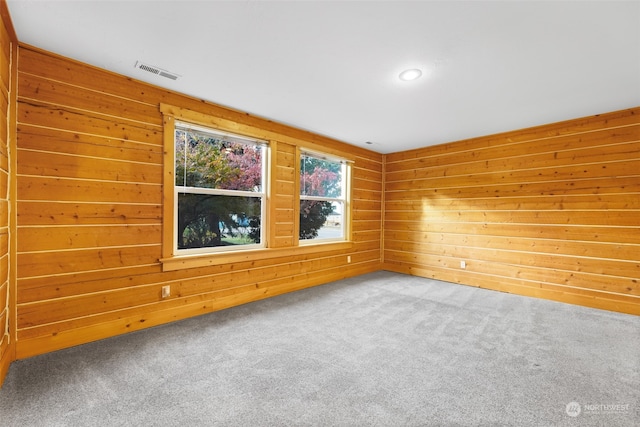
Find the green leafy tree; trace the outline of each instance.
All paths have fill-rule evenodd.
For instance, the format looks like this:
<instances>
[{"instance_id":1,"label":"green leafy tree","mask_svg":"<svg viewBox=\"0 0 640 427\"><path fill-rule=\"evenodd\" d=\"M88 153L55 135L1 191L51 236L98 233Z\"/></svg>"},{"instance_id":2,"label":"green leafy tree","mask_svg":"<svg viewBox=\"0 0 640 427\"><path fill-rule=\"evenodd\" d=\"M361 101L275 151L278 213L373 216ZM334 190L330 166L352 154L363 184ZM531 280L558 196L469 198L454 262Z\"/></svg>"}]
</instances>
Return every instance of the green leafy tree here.
<instances>
[{"instance_id":1,"label":"green leafy tree","mask_svg":"<svg viewBox=\"0 0 640 427\"><path fill-rule=\"evenodd\" d=\"M204 134L179 129L176 133L176 185L189 187L252 191L259 190L261 183L261 147L231 141L227 141ZM225 233L232 237L237 234L236 230L250 227L249 218L260 216L260 202L258 198L184 193L178 197L178 248L191 248L224 245L223 238Z\"/></svg>"},{"instance_id":2,"label":"green leafy tree","mask_svg":"<svg viewBox=\"0 0 640 427\"><path fill-rule=\"evenodd\" d=\"M179 129L176 133L175 168L175 182L177 186L248 191L262 191L262 148L207 134ZM179 193L178 198L178 247L183 249L227 245L232 237L244 236L251 242L261 242L260 198L192 193ZM301 183L302 195L337 197L341 192L339 176L341 165L337 163L303 155L301 159ZM315 238L333 209L329 201L302 200L300 212L300 239Z\"/></svg>"},{"instance_id":3,"label":"green leafy tree","mask_svg":"<svg viewBox=\"0 0 640 427\"><path fill-rule=\"evenodd\" d=\"M342 191L339 178L341 170L340 163L325 160L309 156L301 156L301 169L300 182L302 195L310 196L331 197L339 197ZM332 203L327 201L307 200L301 200L300 205L300 222L299 239L312 239L317 237L319 231L325 223L328 216L332 213L333 209Z\"/></svg>"},{"instance_id":4,"label":"green leafy tree","mask_svg":"<svg viewBox=\"0 0 640 427\"><path fill-rule=\"evenodd\" d=\"M329 202L323 201L301 200L300 217L300 222L299 239L313 239L317 237L319 231L325 223L327 218L333 212L333 205Z\"/></svg>"}]
</instances>

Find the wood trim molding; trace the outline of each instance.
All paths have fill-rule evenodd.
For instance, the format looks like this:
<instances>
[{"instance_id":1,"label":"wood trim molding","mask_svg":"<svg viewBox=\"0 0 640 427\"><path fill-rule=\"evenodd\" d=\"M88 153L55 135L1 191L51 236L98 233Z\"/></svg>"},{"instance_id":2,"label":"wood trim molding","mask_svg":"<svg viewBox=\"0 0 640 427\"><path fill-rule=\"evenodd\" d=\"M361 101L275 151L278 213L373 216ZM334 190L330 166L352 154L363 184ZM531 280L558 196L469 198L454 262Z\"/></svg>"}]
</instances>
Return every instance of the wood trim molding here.
<instances>
[{"instance_id":1,"label":"wood trim molding","mask_svg":"<svg viewBox=\"0 0 640 427\"><path fill-rule=\"evenodd\" d=\"M7 5L6 0L0 0L0 16L5 26L7 32L12 41L16 43L17 48L17 40L18 42L17 34L13 25Z\"/></svg>"},{"instance_id":2,"label":"wood trim molding","mask_svg":"<svg viewBox=\"0 0 640 427\"><path fill-rule=\"evenodd\" d=\"M249 250L240 250L232 252L224 252L212 254L203 254L178 256L160 259L163 266L163 271L171 271L189 268L193 268L253 261L297 255L312 254L335 251L353 249L354 242L331 242L329 243L321 243L310 245L281 248L265 248Z\"/></svg>"},{"instance_id":3,"label":"wood trim molding","mask_svg":"<svg viewBox=\"0 0 640 427\"><path fill-rule=\"evenodd\" d=\"M173 116L178 119L187 121L196 124L224 131L236 133L254 138L270 141L276 140L313 151L320 152L339 157L351 162L355 162L355 156L351 153L339 150L285 134L262 128L257 120L253 120L254 124L249 124L251 116L247 116L247 123L243 123L234 121L213 115L179 107L164 103L160 103L160 110L163 114Z\"/></svg>"}]
</instances>

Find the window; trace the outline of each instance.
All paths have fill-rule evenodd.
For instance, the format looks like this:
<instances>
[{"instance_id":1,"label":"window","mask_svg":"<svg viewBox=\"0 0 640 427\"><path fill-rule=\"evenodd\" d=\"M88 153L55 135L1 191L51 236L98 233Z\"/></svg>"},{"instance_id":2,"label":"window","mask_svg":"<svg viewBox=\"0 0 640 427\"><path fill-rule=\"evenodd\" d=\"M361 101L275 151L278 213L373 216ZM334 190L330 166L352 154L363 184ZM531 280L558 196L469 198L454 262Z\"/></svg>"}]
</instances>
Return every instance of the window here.
<instances>
[{"instance_id":1,"label":"window","mask_svg":"<svg viewBox=\"0 0 640 427\"><path fill-rule=\"evenodd\" d=\"M301 244L317 241L346 240L348 219L347 186L348 165L344 160L307 152L303 152L300 157L300 200L299 239Z\"/></svg>"},{"instance_id":2,"label":"window","mask_svg":"<svg viewBox=\"0 0 640 427\"><path fill-rule=\"evenodd\" d=\"M161 103L159 108L163 115L163 119L162 256L159 260L163 271L168 271L270 259L281 259L288 256L352 249L354 245L350 238L350 160L309 151L298 144L301 140L258 126L261 122L255 118L242 123L212 114ZM292 148L297 152L296 169L302 155L300 179L301 193L291 180L298 180L292 172ZM303 215L296 211L298 201ZM299 215L301 222L292 223Z\"/></svg>"},{"instance_id":3,"label":"window","mask_svg":"<svg viewBox=\"0 0 640 427\"><path fill-rule=\"evenodd\" d=\"M266 146L265 142L176 121L175 126L174 147L175 171L174 254L198 253L264 247L263 223L266 207Z\"/></svg>"}]
</instances>

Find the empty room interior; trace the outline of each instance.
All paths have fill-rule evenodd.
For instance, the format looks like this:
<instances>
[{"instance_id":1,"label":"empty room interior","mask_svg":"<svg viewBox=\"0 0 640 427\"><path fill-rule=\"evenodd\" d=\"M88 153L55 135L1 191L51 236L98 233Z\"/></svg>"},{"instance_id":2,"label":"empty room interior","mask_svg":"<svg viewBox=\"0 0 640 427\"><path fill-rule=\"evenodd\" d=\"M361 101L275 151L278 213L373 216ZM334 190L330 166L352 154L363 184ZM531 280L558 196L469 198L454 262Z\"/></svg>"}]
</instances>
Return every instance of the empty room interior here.
<instances>
[{"instance_id":1,"label":"empty room interior","mask_svg":"<svg viewBox=\"0 0 640 427\"><path fill-rule=\"evenodd\" d=\"M640 1L356 1L0 0L0 426L94 425L345 426L640 425Z\"/></svg>"}]
</instances>

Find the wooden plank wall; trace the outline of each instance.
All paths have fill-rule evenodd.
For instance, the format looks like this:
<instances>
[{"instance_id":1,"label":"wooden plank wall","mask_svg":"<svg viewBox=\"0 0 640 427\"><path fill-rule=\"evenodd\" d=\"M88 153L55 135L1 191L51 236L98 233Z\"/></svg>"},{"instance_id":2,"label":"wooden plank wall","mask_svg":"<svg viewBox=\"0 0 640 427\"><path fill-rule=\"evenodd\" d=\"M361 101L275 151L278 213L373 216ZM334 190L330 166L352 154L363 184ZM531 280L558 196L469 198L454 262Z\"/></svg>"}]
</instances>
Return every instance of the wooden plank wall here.
<instances>
[{"instance_id":1,"label":"wooden plank wall","mask_svg":"<svg viewBox=\"0 0 640 427\"><path fill-rule=\"evenodd\" d=\"M10 252L11 242L15 238L10 217L12 210L10 196L11 192L10 188L12 180L11 174L12 170L11 165L12 158L11 147L15 142L15 106L16 54L17 40L9 16L4 0L0 4L0 386L15 356L15 339L13 331L15 313L13 309L15 297L14 281L9 280L12 273L10 267L12 259Z\"/></svg>"},{"instance_id":2,"label":"wooden plank wall","mask_svg":"<svg viewBox=\"0 0 640 427\"><path fill-rule=\"evenodd\" d=\"M367 272L381 268L475 286L630 313L640 314L640 214L640 108L385 156L139 82L23 45L19 51L18 93L17 212L17 358L26 357L132 331ZM355 156L353 183L353 248L163 272L160 264L162 237L162 119L159 103L175 105L248 126L257 126L284 136L274 146L274 232L271 242L277 248L289 248L295 241L295 139ZM1 186L9 179L8 159L0 169ZM161 286L171 284L172 297L161 300ZM6 257L9 242L0 246ZM6 219L0 230L9 230Z\"/></svg>"},{"instance_id":3,"label":"wooden plank wall","mask_svg":"<svg viewBox=\"0 0 640 427\"><path fill-rule=\"evenodd\" d=\"M18 278L17 283L18 359L183 318L379 269L381 256L382 155L145 84L23 45L19 49L18 106ZM278 133L287 141L297 139L355 155L353 212L354 246L349 249L163 272L160 264L162 229L162 193L163 129L159 103L165 103ZM293 243L295 145L277 142L275 181L277 201L271 211L278 214L273 246L286 247ZM161 300L161 286L171 285L172 297Z\"/></svg>"},{"instance_id":4,"label":"wooden plank wall","mask_svg":"<svg viewBox=\"0 0 640 427\"><path fill-rule=\"evenodd\" d=\"M387 155L385 181L384 263L387 269L441 280L627 313L640 314L640 108L627 110L502 134ZM466 269L461 268L461 261L466 261Z\"/></svg>"},{"instance_id":5,"label":"wooden plank wall","mask_svg":"<svg viewBox=\"0 0 640 427\"><path fill-rule=\"evenodd\" d=\"M272 212L275 217L274 224L274 239L272 243L272 247L281 248L293 246L296 242L294 238L297 229L295 216L297 199L294 195L296 191L296 148L294 145L278 142L277 145L277 152L275 160L276 174L274 178L273 195L274 193L274 204Z\"/></svg>"}]
</instances>

